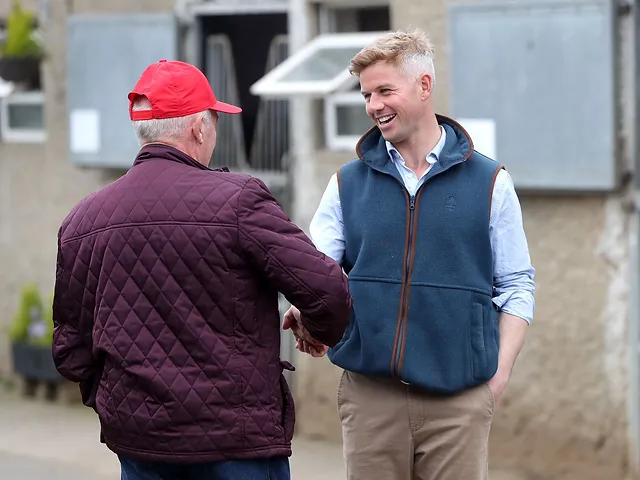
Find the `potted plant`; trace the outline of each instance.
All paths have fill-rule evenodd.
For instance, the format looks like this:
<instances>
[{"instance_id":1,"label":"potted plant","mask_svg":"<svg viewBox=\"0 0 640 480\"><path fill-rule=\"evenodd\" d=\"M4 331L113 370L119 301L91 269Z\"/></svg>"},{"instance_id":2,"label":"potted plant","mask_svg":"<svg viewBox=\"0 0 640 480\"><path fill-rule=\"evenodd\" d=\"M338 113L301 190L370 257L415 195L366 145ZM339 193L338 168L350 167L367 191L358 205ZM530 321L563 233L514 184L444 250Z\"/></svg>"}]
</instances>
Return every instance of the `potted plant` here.
<instances>
[{"instance_id":1,"label":"potted plant","mask_svg":"<svg viewBox=\"0 0 640 480\"><path fill-rule=\"evenodd\" d=\"M6 27L6 39L0 50L0 76L3 80L21 85L28 90L38 90L41 86L40 64L44 56L44 50L40 43L35 37L35 30L36 22L34 13L23 8L19 0L14 0L12 9L7 18Z\"/></svg>"},{"instance_id":2,"label":"potted plant","mask_svg":"<svg viewBox=\"0 0 640 480\"><path fill-rule=\"evenodd\" d=\"M47 398L52 399L56 397L58 384L63 380L54 366L51 349L51 344L53 336L53 324L51 303L45 309L36 285L30 284L23 288L19 308L14 318L9 332L14 372L25 380L25 395L33 396L39 383L45 383L47 390Z\"/></svg>"}]
</instances>

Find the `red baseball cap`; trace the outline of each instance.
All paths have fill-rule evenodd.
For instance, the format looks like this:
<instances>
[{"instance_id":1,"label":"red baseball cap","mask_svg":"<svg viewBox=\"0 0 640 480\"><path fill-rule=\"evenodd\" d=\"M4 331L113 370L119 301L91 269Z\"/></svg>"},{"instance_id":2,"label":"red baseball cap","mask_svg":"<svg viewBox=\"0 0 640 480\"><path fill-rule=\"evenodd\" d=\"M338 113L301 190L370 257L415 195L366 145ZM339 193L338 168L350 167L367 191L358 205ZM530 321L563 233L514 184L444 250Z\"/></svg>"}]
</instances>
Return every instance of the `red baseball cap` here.
<instances>
[{"instance_id":1,"label":"red baseball cap","mask_svg":"<svg viewBox=\"0 0 640 480\"><path fill-rule=\"evenodd\" d=\"M130 116L131 120L142 120L171 118L189 115L207 110L211 110L231 114L241 113L241 108L217 100L208 80L202 72L194 66L180 61L173 61L161 60L145 69L134 88L128 95ZM151 104L151 110L139 110L133 111L133 105L137 96L145 96Z\"/></svg>"}]
</instances>

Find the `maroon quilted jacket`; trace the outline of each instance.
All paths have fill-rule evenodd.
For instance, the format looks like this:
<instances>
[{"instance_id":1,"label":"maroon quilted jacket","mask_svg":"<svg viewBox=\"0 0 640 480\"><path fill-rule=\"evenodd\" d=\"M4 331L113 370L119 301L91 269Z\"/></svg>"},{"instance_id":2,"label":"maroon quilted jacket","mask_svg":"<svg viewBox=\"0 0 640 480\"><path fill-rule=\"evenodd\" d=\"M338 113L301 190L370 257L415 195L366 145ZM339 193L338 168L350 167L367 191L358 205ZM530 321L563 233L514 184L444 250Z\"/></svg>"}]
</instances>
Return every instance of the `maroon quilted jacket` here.
<instances>
[{"instance_id":1,"label":"maroon quilted jacket","mask_svg":"<svg viewBox=\"0 0 640 480\"><path fill-rule=\"evenodd\" d=\"M345 275L335 262L317 251L301 230L290 222L262 182L245 175L208 169L172 147L153 145L142 148L131 170L118 180L79 202L60 227L54 306L53 358L60 373L70 381L79 382L84 402L99 414L103 440L113 452L149 461L198 462L290 455L294 421L294 405L282 371L291 366L280 360L280 316L278 310L278 290L303 312L306 326L317 339L331 346L339 341L347 325L351 302Z\"/></svg>"}]
</instances>

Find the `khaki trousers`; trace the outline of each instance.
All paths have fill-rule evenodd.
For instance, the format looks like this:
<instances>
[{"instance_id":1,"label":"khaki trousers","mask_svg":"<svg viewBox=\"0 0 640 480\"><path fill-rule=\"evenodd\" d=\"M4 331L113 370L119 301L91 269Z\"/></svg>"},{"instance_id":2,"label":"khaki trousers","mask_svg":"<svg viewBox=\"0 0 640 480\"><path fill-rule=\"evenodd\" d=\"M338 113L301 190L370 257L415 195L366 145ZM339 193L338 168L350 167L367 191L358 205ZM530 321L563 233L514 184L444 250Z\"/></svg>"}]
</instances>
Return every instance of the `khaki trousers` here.
<instances>
[{"instance_id":1,"label":"khaki trousers","mask_svg":"<svg viewBox=\"0 0 640 480\"><path fill-rule=\"evenodd\" d=\"M485 384L453 396L439 396L429 394L395 380L368 377L344 370L338 391L338 411L342 426L344 454L348 480L486 480L488 476L488 440L493 413L494 399L489 387Z\"/></svg>"}]
</instances>

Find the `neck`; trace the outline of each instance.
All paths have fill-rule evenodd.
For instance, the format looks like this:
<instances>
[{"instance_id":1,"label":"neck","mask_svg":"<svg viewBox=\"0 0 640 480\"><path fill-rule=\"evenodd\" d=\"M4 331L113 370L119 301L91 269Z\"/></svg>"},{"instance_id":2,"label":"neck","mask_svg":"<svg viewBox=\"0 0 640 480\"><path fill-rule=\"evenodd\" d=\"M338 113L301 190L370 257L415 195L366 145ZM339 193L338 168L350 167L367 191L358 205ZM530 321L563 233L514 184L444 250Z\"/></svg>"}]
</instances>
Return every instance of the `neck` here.
<instances>
[{"instance_id":1,"label":"neck","mask_svg":"<svg viewBox=\"0 0 640 480\"><path fill-rule=\"evenodd\" d=\"M182 152L198 162L199 163L207 166L209 165L205 164L198 160L197 152L192 149L187 145L181 141L168 139L159 139L153 142L149 142L142 146L157 144L169 146L174 148Z\"/></svg>"},{"instance_id":2,"label":"neck","mask_svg":"<svg viewBox=\"0 0 640 480\"><path fill-rule=\"evenodd\" d=\"M416 129L410 137L394 145L404 160L407 167L414 171L428 168L426 161L426 157L434 148L440 139L441 135L441 131L435 115L430 115L421 126L421 128Z\"/></svg>"}]
</instances>

